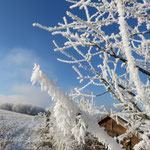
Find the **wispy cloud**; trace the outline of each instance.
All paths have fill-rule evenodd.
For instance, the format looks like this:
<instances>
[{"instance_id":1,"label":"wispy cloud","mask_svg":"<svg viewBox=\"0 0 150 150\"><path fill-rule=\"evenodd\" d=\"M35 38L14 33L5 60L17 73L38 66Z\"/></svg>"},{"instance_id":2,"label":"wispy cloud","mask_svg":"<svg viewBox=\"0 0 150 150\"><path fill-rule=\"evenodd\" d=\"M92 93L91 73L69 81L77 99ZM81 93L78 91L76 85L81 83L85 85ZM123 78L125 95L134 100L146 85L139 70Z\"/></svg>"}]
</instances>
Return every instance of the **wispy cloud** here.
<instances>
[{"instance_id":1,"label":"wispy cloud","mask_svg":"<svg viewBox=\"0 0 150 150\"><path fill-rule=\"evenodd\" d=\"M38 87L32 87L31 82L30 84L30 79L32 72L32 70L34 63L44 64L42 59L41 61L39 57L37 57L33 50L28 49L19 47L10 50L7 54L3 54L3 57L1 57L0 62L0 103L6 102L17 103L29 103L46 107L45 106L50 104L50 98L46 93L42 93ZM51 72L53 75L53 72L51 68Z\"/></svg>"},{"instance_id":2,"label":"wispy cloud","mask_svg":"<svg viewBox=\"0 0 150 150\"><path fill-rule=\"evenodd\" d=\"M43 92L41 92L39 87L34 87L31 85L24 84L22 85L16 85L11 89L13 90L15 94L10 95L6 95L0 94L0 103L17 103L32 104L44 107L48 107L51 103L51 99L48 95L47 93Z\"/></svg>"},{"instance_id":3,"label":"wispy cloud","mask_svg":"<svg viewBox=\"0 0 150 150\"><path fill-rule=\"evenodd\" d=\"M27 65L31 63L32 62L37 61L38 59L35 55L32 50L23 48L19 48L19 47L17 48L13 48L6 57L5 60L8 64L11 63L18 65L23 64Z\"/></svg>"},{"instance_id":4,"label":"wispy cloud","mask_svg":"<svg viewBox=\"0 0 150 150\"><path fill-rule=\"evenodd\" d=\"M29 78L29 77L31 74L31 72L34 62L39 62L39 58L34 54L32 50L23 48L13 48L8 54L4 56L2 60L0 61L1 63L2 68L5 68L1 71L4 71L1 73L6 75L8 79L19 78L21 77L25 79Z\"/></svg>"}]
</instances>

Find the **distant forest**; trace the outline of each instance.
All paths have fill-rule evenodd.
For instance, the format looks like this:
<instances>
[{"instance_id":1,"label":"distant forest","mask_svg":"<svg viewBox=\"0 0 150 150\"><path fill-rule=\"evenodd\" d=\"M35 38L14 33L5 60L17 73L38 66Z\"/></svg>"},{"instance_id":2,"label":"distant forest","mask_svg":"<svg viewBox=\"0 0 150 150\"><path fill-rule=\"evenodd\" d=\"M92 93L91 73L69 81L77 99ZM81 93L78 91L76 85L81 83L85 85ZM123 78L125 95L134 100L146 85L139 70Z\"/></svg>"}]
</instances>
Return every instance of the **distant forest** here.
<instances>
[{"instance_id":1,"label":"distant forest","mask_svg":"<svg viewBox=\"0 0 150 150\"><path fill-rule=\"evenodd\" d=\"M45 112L45 109L41 107L28 104L18 104L4 103L5 104L0 104L0 109L2 109L15 112L26 114L31 115L35 116L33 115L38 115L38 113L43 112Z\"/></svg>"}]
</instances>

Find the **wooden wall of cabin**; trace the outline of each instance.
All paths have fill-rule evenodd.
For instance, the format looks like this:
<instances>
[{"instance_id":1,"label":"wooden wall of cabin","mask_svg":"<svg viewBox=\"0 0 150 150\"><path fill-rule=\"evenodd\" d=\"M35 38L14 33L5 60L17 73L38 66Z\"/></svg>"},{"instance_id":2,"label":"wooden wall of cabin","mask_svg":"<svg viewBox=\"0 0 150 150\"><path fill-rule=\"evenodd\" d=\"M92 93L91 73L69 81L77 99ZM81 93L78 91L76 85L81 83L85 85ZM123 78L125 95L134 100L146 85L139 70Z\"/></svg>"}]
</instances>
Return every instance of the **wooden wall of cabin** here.
<instances>
[{"instance_id":1,"label":"wooden wall of cabin","mask_svg":"<svg viewBox=\"0 0 150 150\"><path fill-rule=\"evenodd\" d=\"M115 120L110 117L107 117L105 118L99 122L100 127L104 127L106 132L107 132L107 134L113 137L116 137L126 132L126 127L125 129L122 125L118 124L117 123ZM121 143L126 150L133 150L134 145L140 142L140 139L134 135L131 137L125 138Z\"/></svg>"}]
</instances>

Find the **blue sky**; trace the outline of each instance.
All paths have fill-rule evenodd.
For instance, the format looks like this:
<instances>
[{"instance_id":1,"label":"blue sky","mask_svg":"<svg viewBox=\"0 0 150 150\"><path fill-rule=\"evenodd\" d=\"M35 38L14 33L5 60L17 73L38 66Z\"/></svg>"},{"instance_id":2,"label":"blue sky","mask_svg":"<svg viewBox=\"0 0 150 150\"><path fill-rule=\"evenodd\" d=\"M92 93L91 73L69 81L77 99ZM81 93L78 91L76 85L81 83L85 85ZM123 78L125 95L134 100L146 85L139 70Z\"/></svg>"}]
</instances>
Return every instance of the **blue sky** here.
<instances>
[{"instance_id":1,"label":"blue sky","mask_svg":"<svg viewBox=\"0 0 150 150\"><path fill-rule=\"evenodd\" d=\"M53 36L48 32L32 26L33 23L37 22L43 25L50 26L55 26L58 22L62 22L67 10L69 10L69 3L64 0L25 0L4 0L0 2L0 102L19 102L36 104L45 107L50 104L50 99L46 93L41 93L39 87L31 86L30 78L32 73L32 69L35 62L41 65L41 68L45 74L47 74L52 80L57 79L57 85L65 91L63 92L68 92L75 87L79 87L78 80L76 79L77 75L73 70L71 65L59 62L56 59L61 56L59 53L53 52L54 46L51 40L55 40L60 42L64 41L57 37ZM105 103L109 100L109 95L107 94L104 96L102 96L96 100L96 104L100 104ZM96 94L102 93L98 89Z\"/></svg>"}]
</instances>

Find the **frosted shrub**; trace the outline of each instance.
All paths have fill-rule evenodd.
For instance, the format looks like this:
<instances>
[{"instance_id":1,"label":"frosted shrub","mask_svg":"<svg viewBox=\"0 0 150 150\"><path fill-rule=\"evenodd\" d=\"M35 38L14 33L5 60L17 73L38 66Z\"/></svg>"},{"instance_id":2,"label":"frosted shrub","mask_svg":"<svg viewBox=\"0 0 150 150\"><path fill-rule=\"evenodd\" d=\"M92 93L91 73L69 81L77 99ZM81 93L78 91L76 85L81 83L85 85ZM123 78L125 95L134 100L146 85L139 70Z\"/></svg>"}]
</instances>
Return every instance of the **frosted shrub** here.
<instances>
[{"instance_id":1,"label":"frosted shrub","mask_svg":"<svg viewBox=\"0 0 150 150\"><path fill-rule=\"evenodd\" d=\"M45 112L44 108L41 107L28 104L18 104L4 103L5 104L0 104L0 109L9 110L7 111L12 111L25 114L32 115L38 115L38 113L44 113Z\"/></svg>"},{"instance_id":2,"label":"frosted shrub","mask_svg":"<svg viewBox=\"0 0 150 150\"><path fill-rule=\"evenodd\" d=\"M45 74L40 70L40 66L35 64L32 75L31 80L34 85L37 81L40 85L42 90L47 91L48 93L52 98L54 102L54 105L52 111L51 110L52 119L50 117L50 121L52 120L52 122L51 123L54 125L49 127L50 135L51 136L55 139L55 145L58 146L58 149L64 149L69 150L67 149L72 149L73 144L72 143L73 141L79 145L83 143L84 145L85 141L86 133L89 133L88 132L97 138L99 142L100 142L104 145L110 149L121 149L119 144L116 143L114 139L110 137L105 133L104 129L99 128L99 126L97 122L98 121L92 118L94 117L84 111L82 111L76 102L72 100L69 96L64 94L59 88L57 88L55 84L51 82Z\"/></svg>"}]
</instances>

